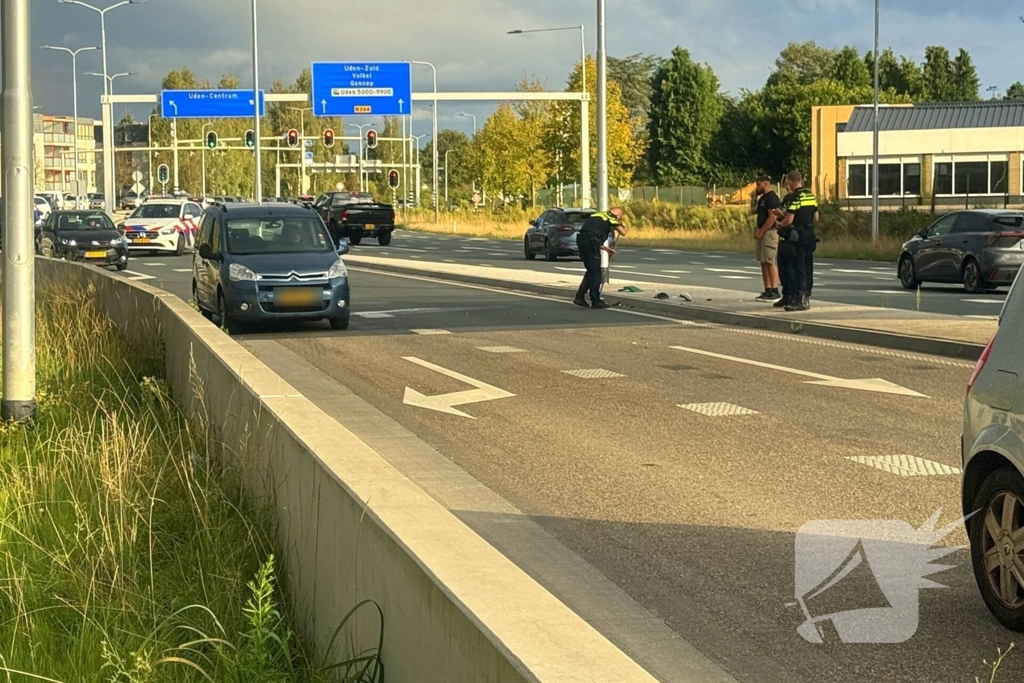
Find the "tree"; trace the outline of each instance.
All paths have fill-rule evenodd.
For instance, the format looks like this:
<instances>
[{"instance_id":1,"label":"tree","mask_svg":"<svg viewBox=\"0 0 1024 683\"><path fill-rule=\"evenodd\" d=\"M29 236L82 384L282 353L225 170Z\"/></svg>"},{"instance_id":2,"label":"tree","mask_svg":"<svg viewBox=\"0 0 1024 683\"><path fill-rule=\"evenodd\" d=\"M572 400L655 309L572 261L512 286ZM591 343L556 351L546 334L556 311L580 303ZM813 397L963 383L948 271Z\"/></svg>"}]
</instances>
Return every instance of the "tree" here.
<instances>
[{"instance_id":1,"label":"tree","mask_svg":"<svg viewBox=\"0 0 1024 683\"><path fill-rule=\"evenodd\" d=\"M954 101L957 89L954 80L953 66L950 60L949 51L943 46L928 46L925 50L925 60L923 68L923 90L926 101L935 102L945 102Z\"/></svg>"},{"instance_id":2,"label":"tree","mask_svg":"<svg viewBox=\"0 0 1024 683\"><path fill-rule=\"evenodd\" d=\"M648 159L655 178L660 184L702 184L708 179L709 167L706 154L722 117L724 104L719 94L719 81L710 66L695 63L687 50L677 47L656 74L652 83L652 94L649 129L651 143L648 152Z\"/></svg>"},{"instance_id":3,"label":"tree","mask_svg":"<svg viewBox=\"0 0 1024 683\"><path fill-rule=\"evenodd\" d=\"M977 101L981 99L979 95L980 81L976 69L968 52L961 47L957 56L952 63L953 97L955 101Z\"/></svg>"},{"instance_id":4,"label":"tree","mask_svg":"<svg viewBox=\"0 0 1024 683\"><path fill-rule=\"evenodd\" d=\"M855 48L847 46L835 54L831 62L828 73L829 78L850 88L858 88L871 86L873 82L873 76ZM880 66L883 61L880 56Z\"/></svg>"},{"instance_id":5,"label":"tree","mask_svg":"<svg viewBox=\"0 0 1024 683\"><path fill-rule=\"evenodd\" d=\"M477 177L481 178L484 187L500 193L502 197L509 198L527 195L530 190L530 174L528 168L533 150L524 138L521 122L510 104L502 102L476 136L471 157L471 165Z\"/></svg>"},{"instance_id":6,"label":"tree","mask_svg":"<svg viewBox=\"0 0 1024 683\"><path fill-rule=\"evenodd\" d=\"M473 173L471 167L472 161L470 155L470 139L465 133L451 129L443 129L438 132L438 156L440 167L444 168L446 152L448 153L448 180L450 200L468 199L473 180ZM433 140L421 152L425 176L430 179L433 165ZM439 187L443 188L444 171L442 169Z\"/></svg>"},{"instance_id":7,"label":"tree","mask_svg":"<svg viewBox=\"0 0 1024 683\"><path fill-rule=\"evenodd\" d=\"M771 86L783 81L793 81L802 85L807 85L825 78L831 71L836 51L821 47L812 41L801 43L791 42L781 52L775 63L776 70L770 75L766 85Z\"/></svg>"},{"instance_id":8,"label":"tree","mask_svg":"<svg viewBox=\"0 0 1024 683\"><path fill-rule=\"evenodd\" d=\"M1005 100L1024 100L1024 83L1018 81L1008 87L1003 98Z\"/></svg>"},{"instance_id":9,"label":"tree","mask_svg":"<svg viewBox=\"0 0 1024 683\"><path fill-rule=\"evenodd\" d=\"M637 53L620 59L608 57L608 77L619 85L622 95L622 102L626 107L631 119L639 123L639 130L645 130L647 125L652 91L651 83L654 75L666 61L661 57ZM593 85L588 83L588 87L593 91Z\"/></svg>"}]
</instances>

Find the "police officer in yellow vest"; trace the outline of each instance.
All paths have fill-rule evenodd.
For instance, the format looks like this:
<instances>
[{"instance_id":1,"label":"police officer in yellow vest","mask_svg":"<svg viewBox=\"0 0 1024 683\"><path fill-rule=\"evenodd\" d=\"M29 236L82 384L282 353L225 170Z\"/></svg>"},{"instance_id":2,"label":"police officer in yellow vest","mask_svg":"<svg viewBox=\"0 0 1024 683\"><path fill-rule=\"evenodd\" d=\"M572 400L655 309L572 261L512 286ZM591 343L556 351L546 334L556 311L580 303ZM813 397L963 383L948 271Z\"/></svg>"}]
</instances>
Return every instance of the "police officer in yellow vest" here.
<instances>
[{"instance_id":1,"label":"police officer in yellow vest","mask_svg":"<svg viewBox=\"0 0 1024 683\"><path fill-rule=\"evenodd\" d=\"M778 219L777 226L780 237L780 257L783 251L782 244L787 244L786 258L780 258L780 275L783 283L784 297L776 306L784 307L786 311L805 311L810 309L810 299L813 287L813 256L818 240L815 233L815 224L818 219L818 201L814 194L804 187L801 172L793 170L786 176L786 185L789 193L782 201L782 206L777 212Z\"/></svg>"},{"instance_id":2,"label":"police officer in yellow vest","mask_svg":"<svg viewBox=\"0 0 1024 683\"><path fill-rule=\"evenodd\" d=\"M606 212L596 212L586 219L577 235L577 244L581 258L586 268L586 273L577 292L573 303L580 306L600 309L609 307L601 298L602 273L601 264L601 250L611 251L611 247L606 246L606 242L613 231L620 235L626 235L626 227L622 222L623 210L617 206ZM590 303L586 301L585 296L589 291Z\"/></svg>"}]
</instances>

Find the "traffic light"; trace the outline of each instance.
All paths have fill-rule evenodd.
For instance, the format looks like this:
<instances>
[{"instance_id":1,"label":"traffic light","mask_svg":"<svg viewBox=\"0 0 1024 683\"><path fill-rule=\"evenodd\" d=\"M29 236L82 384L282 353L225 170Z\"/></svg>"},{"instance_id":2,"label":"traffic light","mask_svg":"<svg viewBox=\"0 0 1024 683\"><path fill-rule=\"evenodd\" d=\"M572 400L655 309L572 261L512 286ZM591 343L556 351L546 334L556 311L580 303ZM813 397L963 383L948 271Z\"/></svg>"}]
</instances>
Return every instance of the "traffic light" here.
<instances>
[{"instance_id":1,"label":"traffic light","mask_svg":"<svg viewBox=\"0 0 1024 683\"><path fill-rule=\"evenodd\" d=\"M216 131L211 131L207 133L206 142L207 147L212 150L217 148L218 144L218 137Z\"/></svg>"},{"instance_id":2,"label":"traffic light","mask_svg":"<svg viewBox=\"0 0 1024 683\"><path fill-rule=\"evenodd\" d=\"M299 132L293 128L288 131L286 135L287 144L291 147L297 147L299 144Z\"/></svg>"},{"instance_id":3,"label":"traffic light","mask_svg":"<svg viewBox=\"0 0 1024 683\"><path fill-rule=\"evenodd\" d=\"M169 182L170 168L165 164L161 164L158 168L157 172L158 182L165 185Z\"/></svg>"},{"instance_id":4,"label":"traffic light","mask_svg":"<svg viewBox=\"0 0 1024 683\"><path fill-rule=\"evenodd\" d=\"M388 183L390 188L394 189L399 187L400 176L397 170L392 169L388 175Z\"/></svg>"},{"instance_id":5,"label":"traffic light","mask_svg":"<svg viewBox=\"0 0 1024 683\"><path fill-rule=\"evenodd\" d=\"M255 132L251 129L246 131L245 136L245 144L247 148L255 148Z\"/></svg>"},{"instance_id":6,"label":"traffic light","mask_svg":"<svg viewBox=\"0 0 1024 683\"><path fill-rule=\"evenodd\" d=\"M367 148L372 149L376 148L377 144L377 133L374 129L369 129L366 135Z\"/></svg>"},{"instance_id":7,"label":"traffic light","mask_svg":"<svg viewBox=\"0 0 1024 683\"><path fill-rule=\"evenodd\" d=\"M333 147L334 143L334 134L333 130L329 129L325 129L323 133L323 143L325 147L329 148Z\"/></svg>"}]
</instances>

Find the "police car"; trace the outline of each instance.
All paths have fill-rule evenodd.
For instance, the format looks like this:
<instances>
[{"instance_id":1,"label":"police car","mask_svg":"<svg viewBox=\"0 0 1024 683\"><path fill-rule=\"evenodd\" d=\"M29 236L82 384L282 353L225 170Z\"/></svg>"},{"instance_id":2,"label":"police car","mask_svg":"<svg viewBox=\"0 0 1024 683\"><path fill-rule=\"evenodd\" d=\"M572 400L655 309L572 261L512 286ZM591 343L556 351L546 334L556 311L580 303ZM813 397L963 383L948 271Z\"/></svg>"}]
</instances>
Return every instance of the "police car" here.
<instances>
[{"instance_id":1,"label":"police car","mask_svg":"<svg viewBox=\"0 0 1024 683\"><path fill-rule=\"evenodd\" d=\"M130 251L147 251L172 253L180 255L193 248L195 235L202 212L202 208L198 203L188 200L166 198L168 199L150 199L137 208L124 222L124 234Z\"/></svg>"}]
</instances>

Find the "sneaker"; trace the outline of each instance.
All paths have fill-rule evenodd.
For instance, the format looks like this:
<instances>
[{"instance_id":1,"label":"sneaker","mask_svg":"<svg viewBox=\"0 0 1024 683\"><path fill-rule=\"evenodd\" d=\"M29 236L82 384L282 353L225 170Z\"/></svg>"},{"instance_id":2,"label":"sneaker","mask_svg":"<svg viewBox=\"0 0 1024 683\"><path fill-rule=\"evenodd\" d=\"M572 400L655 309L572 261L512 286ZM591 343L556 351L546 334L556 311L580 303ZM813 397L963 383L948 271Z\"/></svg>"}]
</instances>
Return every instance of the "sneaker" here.
<instances>
[{"instance_id":1,"label":"sneaker","mask_svg":"<svg viewBox=\"0 0 1024 683\"><path fill-rule=\"evenodd\" d=\"M792 303L784 307L785 312L801 312L809 310L810 306L809 305L804 297L799 297Z\"/></svg>"},{"instance_id":2,"label":"sneaker","mask_svg":"<svg viewBox=\"0 0 1024 683\"><path fill-rule=\"evenodd\" d=\"M781 293L776 289L772 289L769 293L768 301L779 301L782 297Z\"/></svg>"},{"instance_id":3,"label":"sneaker","mask_svg":"<svg viewBox=\"0 0 1024 683\"><path fill-rule=\"evenodd\" d=\"M755 301L762 302L766 302L772 300L772 293L768 290L767 290L754 299Z\"/></svg>"},{"instance_id":4,"label":"sneaker","mask_svg":"<svg viewBox=\"0 0 1024 683\"><path fill-rule=\"evenodd\" d=\"M782 297L772 305L775 308L784 308L790 304L790 298Z\"/></svg>"},{"instance_id":5,"label":"sneaker","mask_svg":"<svg viewBox=\"0 0 1024 683\"><path fill-rule=\"evenodd\" d=\"M602 309L611 308L612 306L602 300L593 303L591 308L598 309Z\"/></svg>"},{"instance_id":6,"label":"sneaker","mask_svg":"<svg viewBox=\"0 0 1024 683\"><path fill-rule=\"evenodd\" d=\"M587 302L584 297L574 297L573 303L578 306L588 308L591 306Z\"/></svg>"}]
</instances>

